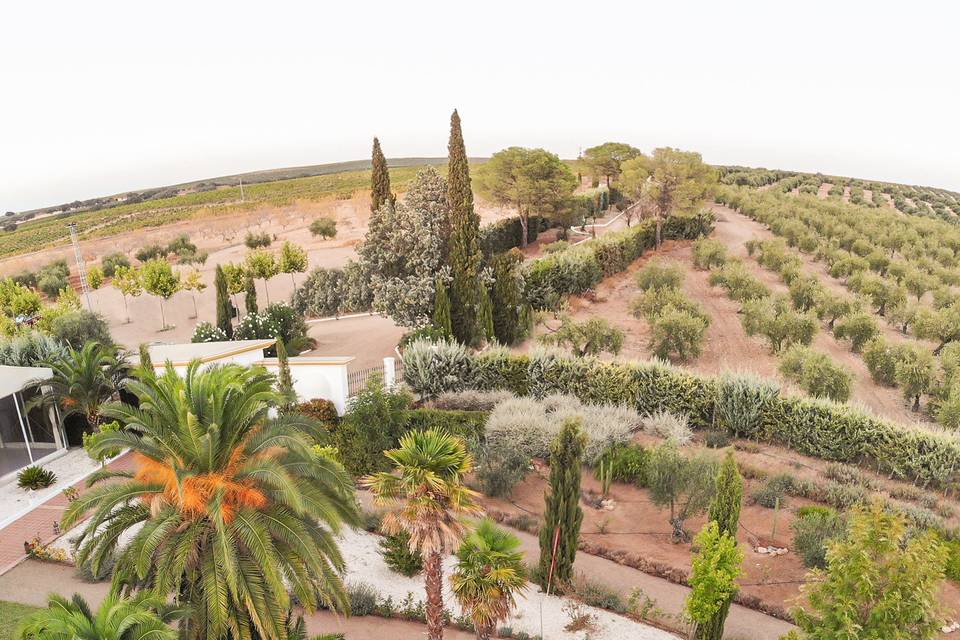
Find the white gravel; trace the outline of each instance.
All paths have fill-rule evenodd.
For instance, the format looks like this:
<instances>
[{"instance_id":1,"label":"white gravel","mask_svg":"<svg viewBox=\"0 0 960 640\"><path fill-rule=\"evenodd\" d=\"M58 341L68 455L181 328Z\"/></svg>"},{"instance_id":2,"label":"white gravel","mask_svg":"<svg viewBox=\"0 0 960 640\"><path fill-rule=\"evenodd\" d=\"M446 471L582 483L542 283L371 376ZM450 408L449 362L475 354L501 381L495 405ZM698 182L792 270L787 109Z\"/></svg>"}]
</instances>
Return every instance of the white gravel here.
<instances>
[{"instance_id":1,"label":"white gravel","mask_svg":"<svg viewBox=\"0 0 960 640\"><path fill-rule=\"evenodd\" d=\"M83 448L72 448L64 454L49 461L40 460L37 465L54 472L58 479L49 487L35 491L25 490L17 486L16 476L0 486L0 528L4 527L58 494L68 487L100 468L101 464L91 459Z\"/></svg>"},{"instance_id":2,"label":"white gravel","mask_svg":"<svg viewBox=\"0 0 960 640\"><path fill-rule=\"evenodd\" d=\"M676 640L677 636L602 609L582 605L582 610L594 616L598 629L594 631L567 632L564 628L571 620L564 608L571 599L541 594L536 585L531 584L517 602L517 606L510 618L499 626L508 626L532 635L541 635L545 639L582 640L588 637L593 640ZM425 600L423 576L408 578L389 570L379 552L379 536L365 532L350 532L345 533L340 544L347 566L347 582L352 584L365 583L377 590L383 597L390 596L398 603L412 593L415 602ZM449 588L449 578L456 560L451 556L444 561L445 606L458 616L461 612Z\"/></svg>"}]
</instances>

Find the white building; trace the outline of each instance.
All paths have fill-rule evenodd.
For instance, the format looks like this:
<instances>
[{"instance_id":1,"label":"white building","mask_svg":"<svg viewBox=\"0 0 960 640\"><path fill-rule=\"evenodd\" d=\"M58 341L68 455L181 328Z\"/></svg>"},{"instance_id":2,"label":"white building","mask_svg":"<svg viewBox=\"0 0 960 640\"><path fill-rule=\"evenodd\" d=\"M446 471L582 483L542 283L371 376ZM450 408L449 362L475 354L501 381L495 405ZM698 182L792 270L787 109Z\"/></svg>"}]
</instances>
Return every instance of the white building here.
<instances>
[{"instance_id":1,"label":"white building","mask_svg":"<svg viewBox=\"0 0 960 640\"><path fill-rule=\"evenodd\" d=\"M260 365L273 373L280 371L277 358L267 358L264 352L275 344L275 339L153 345L149 347L150 359L155 370L160 371L169 363L182 375L193 360L198 360L204 365L233 363L248 366ZM347 372L349 363L353 361L354 357L332 357L299 356L288 358L294 390L300 401L322 398L332 401L341 415L345 412L349 393Z\"/></svg>"},{"instance_id":2,"label":"white building","mask_svg":"<svg viewBox=\"0 0 960 640\"><path fill-rule=\"evenodd\" d=\"M61 454L67 450L67 442L56 408L43 406L27 407L40 392L34 385L37 381L49 379L52 375L51 369L40 367L22 367L0 366L0 480L9 477L21 469L42 460L47 461L56 454Z\"/></svg>"}]
</instances>

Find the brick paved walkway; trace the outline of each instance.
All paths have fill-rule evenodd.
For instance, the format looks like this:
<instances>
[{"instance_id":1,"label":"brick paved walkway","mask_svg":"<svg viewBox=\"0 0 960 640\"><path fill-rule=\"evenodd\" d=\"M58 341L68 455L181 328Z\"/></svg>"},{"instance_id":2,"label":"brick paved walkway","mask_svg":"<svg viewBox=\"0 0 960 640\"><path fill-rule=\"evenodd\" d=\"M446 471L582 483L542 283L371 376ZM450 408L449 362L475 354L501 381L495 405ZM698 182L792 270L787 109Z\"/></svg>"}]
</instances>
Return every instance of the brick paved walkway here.
<instances>
[{"instance_id":1,"label":"brick paved walkway","mask_svg":"<svg viewBox=\"0 0 960 640\"><path fill-rule=\"evenodd\" d=\"M68 505L68 501L62 492L52 497L15 521L0 530L0 575L2 575L27 558L24 543L39 537L44 544L48 544L61 535L55 532L54 524L59 522ZM129 470L133 468L133 454L127 453L107 465L112 470ZM81 495L86 489L86 478L72 485Z\"/></svg>"}]
</instances>

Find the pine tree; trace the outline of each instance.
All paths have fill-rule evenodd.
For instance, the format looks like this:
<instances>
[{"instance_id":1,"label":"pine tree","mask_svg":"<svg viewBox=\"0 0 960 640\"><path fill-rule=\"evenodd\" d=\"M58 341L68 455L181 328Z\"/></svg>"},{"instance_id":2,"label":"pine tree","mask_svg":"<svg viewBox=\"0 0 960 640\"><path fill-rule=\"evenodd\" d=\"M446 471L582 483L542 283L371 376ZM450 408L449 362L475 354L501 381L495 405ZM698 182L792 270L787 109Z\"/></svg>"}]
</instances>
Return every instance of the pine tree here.
<instances>
[{"instance_id":1,"label":"pine tree","mask_svg":"<svg viewBox=\"0 0 960 640\"><path fill-rule=\"evenodd\" d=\"M434 326L439 330L448 338L452 337L451 314L450 301L446 285L443 280L438 278L436 285L435 302L433 322Z\"/></svg>"},{"instance_id":2,"label":"pine tree","mask_svg":"<svg viewBox=\"0 0 960 640\"><path fill-rule=\"evenodd\" d=\"M228 338L232 338L233 333L232 318L232 311L226 276L221 266L217 265L215 273L216 309L216 326L225 332Z\"/></svg>"},{"instance_id":3,"label":"pine tree","mask_svg":"<svg viewBox=\"0 0 960 640\"><path fill-rule=\"evenodd\" d=\"M395 203L395 196L391 193L390 178L387 163L380 146L379 140L375 137L373 140L372 163L371 190L371 211L376 212L382 204L389 202L391 205Z\"/></svg>"},{"instance_id":4,"label":"pine tree","mask_svg":"<svg viewBox=\"0 0 960 640\"><path fill-rule=\"evenodd\" d=\"M743 480L732 452L728 452L717 475L715 495L709 507L708 522L717 522L719 536L727 536L735 541L739 523L743 492ZM719 607L706 621L698 622L694 634L695 640L721 640L724 627L736 590L721 603Z\"/></svg>"},{"instance_id":5,"label":"pine tree","mask_svg":"<svg viewBox=\"0 0 960 640\"><path fill-rule=\"evenodd\" d=\"M257 294L255 284L253 278L248 275L246 279L245 290L245 298L246 314L253 314L258 313Z\"/></svg>"},{"instance_id":6,"label":"pine tree","mask_svg":"<svg viewBox=\"0 0 960 640\"><path fill-rule=\"evenodd\" d=\"M468 160L462 135L460 119L456 109L451 116L451 128L449 141L448 196L451 225L448 255L452 273L452 281L450 290L452 327L454 336L457 340L469 346L479 344L483 328L479 325L478 316L481 299L480 273L482 256L479 246L479 218L474 209Z\"/></svg>"},{"instance_id":7,"label":"pine tree","mask_svg":"<svg viewBox=\"0 0 960 640\"><path fill-rule=\"evenodd\" d=\"M563 423L559 436L553 445L550 460L550 491L545 498L545 521L540 533L540 558L537 576L542 588L554 592L571 581L583 514L579 504L580 496L581 462L585 439L580 429L580 420L571 418Z\"/></svg>"},{"instance_id":8,"label":"pine tree","mask_svg":"<svg viewBox=\"0 0 960 640\"><path fill-rule=\"evenodd\" d=\"M281 413L291 410L296 406L296 394L293 388L293 382L289 364L288 353L282 338L278 338L276 345L278 364L278 391L283 399L280 409Z\"/></svg>"}]
</instances>

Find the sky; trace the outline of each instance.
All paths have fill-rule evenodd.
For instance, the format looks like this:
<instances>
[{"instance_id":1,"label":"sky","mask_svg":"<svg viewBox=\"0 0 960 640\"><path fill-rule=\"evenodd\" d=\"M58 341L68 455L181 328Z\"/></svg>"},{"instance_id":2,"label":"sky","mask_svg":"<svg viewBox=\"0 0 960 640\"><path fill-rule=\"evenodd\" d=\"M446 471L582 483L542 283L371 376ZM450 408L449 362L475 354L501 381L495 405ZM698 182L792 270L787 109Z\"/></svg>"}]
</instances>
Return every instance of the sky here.
<instances>
[{"instance_id":1,"label":"sky","mask_svg":"<svg viewBox=\"0 0 960 640\"><path fill-rule=\"evenodd\" d=\"M543 147L566 158L603 141L626 141L645 151L666 145L701 152L706 162L812 171L960 190L960 54L955 43L960 8L949 2L616 2L421 2L243 2L128 2L3 2L0 23L0 211L29 209L119 192L263 169L369 158L371 138L378 135L387 157L445 156L450 111L459 109L469 155L485 156L507 146Z\"/></svg>"}]
</instances>

